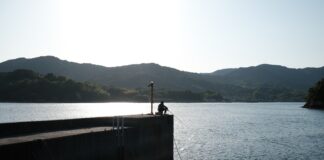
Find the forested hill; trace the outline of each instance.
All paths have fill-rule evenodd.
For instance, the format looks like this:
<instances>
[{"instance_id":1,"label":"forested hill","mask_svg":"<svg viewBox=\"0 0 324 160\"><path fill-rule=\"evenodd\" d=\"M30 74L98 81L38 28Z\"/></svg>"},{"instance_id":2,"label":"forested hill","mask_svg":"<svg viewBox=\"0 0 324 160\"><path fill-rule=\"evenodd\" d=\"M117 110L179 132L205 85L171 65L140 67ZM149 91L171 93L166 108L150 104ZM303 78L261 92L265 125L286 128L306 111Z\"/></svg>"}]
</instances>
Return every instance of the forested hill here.
<instances>
[{"instance_id":1,"label":"forested hill","mask_svg":"<svg viewBox=\"0 0 324 160\"><path fill-rule=\"evenodd\" d=\"M51 73L44 75L32 71L30 70L21 69L11 72L0 72L0 102L108 102L125 101L148 102L149 98L149 91L147 88L143 89L130 89L111 87L107 87L93 84L86 82L77 82L62 76L57 76ZM166 100L170 102L216 102L223 101L223 97L219 94L211 91L202 92L180 91L160 91L155 91L155 100L161 101L162 100Z\"/></svg>"},{"instance_id":2,"label":"forested hill","mask_svg":"<svg viewBox=\"0 0 324 160\"><path fill-rule=\"evenodd\" d=\"M231 84L240 85L238 86L257 87L263 85L263 86L278 87L283 87L295 89L300 90L307 90L313 84L319 80L324 77L324 67L318 68L308 68L298 69L288 68L284 66L264 64L252 67L232 69L228 69L220 70L214 72L210 74L215 76L217 80Z\"/></svg>"},{"instance_id":3,"label":"forested hill","mask_svg":"<svg viewBox=\"0 0 324 160\"><path fill-rule=\"evenodd\" d=\"M52 74L41 75L32 71L20 69L12 72L4 73L0 73L0 101L5 102L84 102L105 101L109 98L109 94L104 90L101 87L87 83L76 82L70 79L60 76L56 76Z\"/></svg>"},{"instance_id":4,"label":"forested hill","mask_svg":"<svg viewBox=\"0 0 324 160\"><path fill-rule=\"evenodd\" d=\"M215 84L207 80L204 80L202 75L194 73L180 71L172 68L160 66L160 65L152 63L130 65L117 67L106 67L89 64L81 64L58 59L58 58L50 56L44 56L46 57L41 57L30 59L21 58L7 61L0 64L0 72L9 72L18 69L27 69L44 74L51 73L67 77L79 81L88 81L104 85L125 88L140 88L147 87L148 82L152 80L157 84L156 87L174 90L183 90L204 91L210 89L216 89Z\"/></svg>"},{"instance_id":5,"label":"forested hill","mask_svg":"<svg viewBox=\"0 0 324 160\"><path fill-rule=\"evenodd\" d=\"M76 63L63 60L50 56L28 59L20 58L0 63L0 72L6 72L13 71L17 69L29 69L38 72L42 74L53 73L57 75L65 76L74 80L83 82L87 81L110 87L133 89L142 89L146 88L149 81L154 80L158 91L184 91L201 92L212 91L216 93L220 93L226 100L231 101L303 101L309 87L324 76L324 68L315 68L293 69L282 66L270 65L261 65L253 67L220 70L215 72L202 74L196 73L186 72L152 63L130 65L117 67L106 67L97 65Z\"/></svg>"}]
</instances>

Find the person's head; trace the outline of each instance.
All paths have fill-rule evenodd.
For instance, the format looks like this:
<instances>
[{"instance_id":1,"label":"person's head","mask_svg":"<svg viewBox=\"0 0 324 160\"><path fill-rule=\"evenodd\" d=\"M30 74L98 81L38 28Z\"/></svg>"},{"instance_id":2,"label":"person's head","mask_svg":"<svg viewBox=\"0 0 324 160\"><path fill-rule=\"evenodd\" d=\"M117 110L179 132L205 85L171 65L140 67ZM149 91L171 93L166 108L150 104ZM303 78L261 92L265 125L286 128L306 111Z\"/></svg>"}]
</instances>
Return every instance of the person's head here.
<instances>
[{"instance_id":1,"label":"person's head","mask_svg":"<svg viewBox=\"0 0 324 160\"><path fill-rule=\"evenodd\" d=\"M161 101L161 104L164 104L164 101Z\"/></svg>"}]
</instances>

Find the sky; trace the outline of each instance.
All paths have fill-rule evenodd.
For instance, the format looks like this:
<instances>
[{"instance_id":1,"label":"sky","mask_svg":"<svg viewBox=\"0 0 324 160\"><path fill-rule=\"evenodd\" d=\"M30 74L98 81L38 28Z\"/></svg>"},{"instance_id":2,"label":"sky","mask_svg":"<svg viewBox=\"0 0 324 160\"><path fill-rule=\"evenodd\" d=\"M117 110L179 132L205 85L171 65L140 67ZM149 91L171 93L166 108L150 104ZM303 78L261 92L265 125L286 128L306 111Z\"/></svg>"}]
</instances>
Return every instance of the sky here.
<instances>
[{"instance_id":1,"label":"sky","mask_svg":"<svg viewBox=\"0 0 324 160\"><path fill-rule=\"evenodd\" d=\"M74 62L99 64L107 67L143 63L153 63L193 72L210 72L220 69L253 66L266 63L286 66L294 68L315 67L324 66L324 0L162 0L158 1L152 0L7 0L0 0L0 62L10 59L21 57L31 58L41 56L50 55Z\"/></svg>"}]
</instances>

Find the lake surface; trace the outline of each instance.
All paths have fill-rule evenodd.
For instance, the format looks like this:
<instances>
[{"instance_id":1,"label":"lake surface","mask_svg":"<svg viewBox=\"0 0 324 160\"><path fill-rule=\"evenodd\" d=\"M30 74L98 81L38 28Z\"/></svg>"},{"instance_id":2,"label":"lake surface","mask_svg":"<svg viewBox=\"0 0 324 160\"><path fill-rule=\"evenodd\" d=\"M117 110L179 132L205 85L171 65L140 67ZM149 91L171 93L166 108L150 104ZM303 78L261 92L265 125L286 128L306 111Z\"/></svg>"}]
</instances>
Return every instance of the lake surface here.
<instances>
[{"instance_id":1,"label":"lake surface","mask_svg":"<svg viewBox=\"0 0 324 160\"><path fill-rule=\"evenodd\" d=\"M166 104L175 115L175 140L181 156L183 160L245 159L324 159L324 111L316 110L312 110L301 108L304 103L168 103ZM44 104L30 103L0 103L0 123L23 121L48 120L59 119L89 117L122 115L131 114L144 114L150 112L150 105L147 103L72 103L68 104L48 103ZM180 159L175 148L175 160Z\"/></svg>"}]
</instances>

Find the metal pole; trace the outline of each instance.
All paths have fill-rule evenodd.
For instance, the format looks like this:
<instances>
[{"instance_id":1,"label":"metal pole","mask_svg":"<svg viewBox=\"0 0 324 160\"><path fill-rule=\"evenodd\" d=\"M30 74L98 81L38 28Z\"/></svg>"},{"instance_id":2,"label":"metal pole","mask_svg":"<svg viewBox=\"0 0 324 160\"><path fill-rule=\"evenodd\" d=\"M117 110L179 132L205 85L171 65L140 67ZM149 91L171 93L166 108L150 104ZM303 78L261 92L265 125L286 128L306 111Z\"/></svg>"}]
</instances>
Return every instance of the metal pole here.
<instances>
[{"instance_id":1,"label":"metal pole","mask_svg":"<svg viewBox=\"0 0 324 160\"><path fill-rule=\"evenodd\" d=\"M153 93L154 89L153 91L154 86L154 82L152 80L149 85L150 88L151 86L151 98L150 96L151 102L151 113L153 116L153 102L154 104L153 95L154 97Z\"/></svg>"},{"instance_id":2,"label":"metal pole","mask_svg":"<svg viewBox=\"0 0 324 160\"><path fill-rule=\"evenodd\" d=\"M151 90L151 113L153 116L153 109L154 97L153 99L154 95L153 96L154 92L154 85L152 85Z\"/></svg>"}]
</instances>

